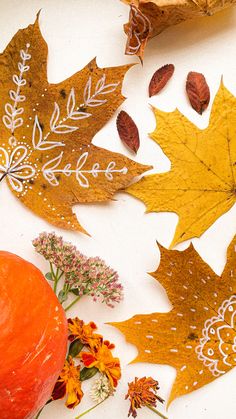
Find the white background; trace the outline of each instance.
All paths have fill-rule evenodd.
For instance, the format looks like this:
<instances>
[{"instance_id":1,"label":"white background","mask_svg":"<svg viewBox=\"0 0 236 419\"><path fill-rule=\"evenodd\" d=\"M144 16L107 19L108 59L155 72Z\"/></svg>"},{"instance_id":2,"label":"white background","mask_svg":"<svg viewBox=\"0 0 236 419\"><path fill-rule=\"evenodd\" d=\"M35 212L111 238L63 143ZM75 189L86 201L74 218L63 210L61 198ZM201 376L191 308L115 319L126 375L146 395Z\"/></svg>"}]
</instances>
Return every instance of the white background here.
<instances>
[{"instance_id":1,"label":"white background","mask_svg":"<svg viewBox=\"0 0 236 419\"><path fill-rule=\"evenodd\" d=\"M31 261L46 272L47 264L35 253L30 241L42 231L55 231L74 243L88 256L100 256L118 272L125 289L125 300L113 310L85 298L70 312L70 316L78 316L86 321L95 320L101 332L116 344L116 353L122 360L123 376L115 397L108 400L91 413L87 418L119 419L126 418L129 404L124 398L128 382L136 376L151 375L160 381L160 394L167 400L175 377L175 371L172 367L148 364L126 365L136 356L136 347L126 343L123 337L116 329L103 324L108 321L124 320L135 314L168 311L171 307L164 290L146 273L156 269L159 261L159 252L155 242L168 246L172 240L178 217L174 214L144 214L145 208L142 203L123 193L116 194L114 201L106 204L81 205L74 208L82 224L92 237L63 231L54 228L27 210L12 196L5 183L0 184L0 218L1 222L0 247L18 254ZM173 110L176 106L192 121L202 128L207 126L210 108L201 117L191 109L185 94L185 82L188 71L193 70L203 72L208 80L213 98L216 92L222 73L227 87L236 95L236 10L230 9L211 18L199 19L171 28L150 42L146 50L143 69L140 64L132 68L126 76L123 91L128 98L122 107L137 121L140 131L141 145L136 161L154 166L154 172L169 171L170 163L156 144L149 139L148 135L155 127L154 117L150 108L150 103L164 110ZM42 33L49 46L48 77L50 82L59 82L82 68L96 55L100 66L112 66L138 61L137 59L124 56L125 36L121 28L128 18L128 7L116 0L0 0L0 49L3 50L16 31L34 21L36 12L41 8L40 23ZM236 409L235 383L236 373L236 368L209 385L173 402L167 414L170 419L230 419L234 417ZM220 275L224 265L226 249L236 231L236 206L219 219L200 239L193 240L195 247L206 262ZM174 76L164 91L153 99L148 98L147 89L150 78L157 68L168 63L175 63L176 70ZM133 157L121 143L116 130L116 114L111 120L93 139L94 144ZM86 396L80 406L74 411L67 410L60 401L46 407L41 417L49 419L72 418L92 405L90 398ZM154 413L144 409L137 414L140 419L156 417ZM187 243L178 247L184 249Z\"/></svg>"}]
</instances>

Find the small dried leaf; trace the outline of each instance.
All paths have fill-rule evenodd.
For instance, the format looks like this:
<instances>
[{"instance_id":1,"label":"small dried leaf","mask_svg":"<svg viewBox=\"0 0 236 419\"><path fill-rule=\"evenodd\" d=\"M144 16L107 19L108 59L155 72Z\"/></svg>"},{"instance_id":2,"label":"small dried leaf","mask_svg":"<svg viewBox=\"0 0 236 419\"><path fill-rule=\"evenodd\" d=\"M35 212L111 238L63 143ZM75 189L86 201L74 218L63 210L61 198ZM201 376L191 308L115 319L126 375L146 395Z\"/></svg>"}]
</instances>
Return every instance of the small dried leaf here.
<instances>
[{"instance_id":1,"label":"small dried leaf","mask_svg":"<svg viewBox=\"0 0 236 419\"><path fill-rule=\"evenodd\" d=\"M140 145L139 134L138 128L133 120L125 111L121 111L118 116L116 121L117 125L117 129L121 140L133 151L134 151L136 154L138 150Z\"/></svg>"},{"instance_id":2,"label":"small dried leaf","mask_svg":"<svg viewBox=\"0 0 236 419\"><path fill-rule=\"evenodd\" d=\"M186 89L189 100L193 109L200 114L204 113L203 112L208 106L210 99L210 92L209 87L203 74L195 72L189 72L186 83Z\"/></svg>"},{"instance_id":3,"label":"small dried leaf","mask_svg":"<svg viewBox=\"0 0 236 419\"><path fill-rule=\"evenodd\" d=\"M150 82L149 87L149 97L151 97L159 93L164 87L172 76L175 68L173 64L166 64L157 70L153 75Z\"/></svg>"}]
</instances>

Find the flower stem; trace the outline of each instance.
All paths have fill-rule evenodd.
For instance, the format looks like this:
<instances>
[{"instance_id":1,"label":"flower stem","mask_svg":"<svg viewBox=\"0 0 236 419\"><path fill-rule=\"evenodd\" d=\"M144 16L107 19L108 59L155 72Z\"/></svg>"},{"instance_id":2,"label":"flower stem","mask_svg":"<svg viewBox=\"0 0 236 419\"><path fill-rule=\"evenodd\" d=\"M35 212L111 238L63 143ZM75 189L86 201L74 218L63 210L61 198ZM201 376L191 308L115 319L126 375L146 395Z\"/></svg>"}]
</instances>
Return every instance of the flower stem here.
<instances>
[{"instance_id":1,"label":"flower stem","mask_svg":"<svg viewBox=\"0 0 236 419\"><path fill-rule=\"evenodd\" d=\"M104 402L109 396L108 395L105 399L93 406L87 410L76 417L75 419L79 419L84 416L88 413L95 409L95 408Z\"/></svg>"},{"instance_id":2,"label":"flower stem","mask_svg":"<svg viewBox=\"0 0 236 419\"><path fill-rule=\"evenodd\" d=\"M146 407L147 407L152 411L156 413L160 417L163 419L168 419L168 418L156 409L150 405L146 405Z\"/></svg>"},{"instance_id":3,"label":"flower stem","mask_svg":"<svg viewBox=\"0 0 236 419\"><path fill-rule=\"evenodd\" d=\"M54 290L55 294L57 291L57 287L59 280L59 275L58 277L59 271L59 269L57 268L55 276Z\"/></svg>"},{"instance_id":4,"label":"flower stem","mask_svg":"<svg viewBox=\"0 0 236 419\"><path fill-rule=\"evenodd\" d=\"M54 285L53 289L56 295L57 289L57 287L58 283L62 276L64 272L60 272L58 268L57 269L55 274L52 263L50 261L50 270L52 277L54 280Z\"/></svg>"},{"instance_id":5,"label":"flower stem","mask_svg":"<svg viewBox=\"0 0 236 419\"><path fill-rule=\"evenodd\" d=\"M73 302L67 306L64 310L67 311L75 304L78 302L81 297L82 296L78 296L78 297L73 300L75 301L71 301Z\"/></svg>"}]
</instances>

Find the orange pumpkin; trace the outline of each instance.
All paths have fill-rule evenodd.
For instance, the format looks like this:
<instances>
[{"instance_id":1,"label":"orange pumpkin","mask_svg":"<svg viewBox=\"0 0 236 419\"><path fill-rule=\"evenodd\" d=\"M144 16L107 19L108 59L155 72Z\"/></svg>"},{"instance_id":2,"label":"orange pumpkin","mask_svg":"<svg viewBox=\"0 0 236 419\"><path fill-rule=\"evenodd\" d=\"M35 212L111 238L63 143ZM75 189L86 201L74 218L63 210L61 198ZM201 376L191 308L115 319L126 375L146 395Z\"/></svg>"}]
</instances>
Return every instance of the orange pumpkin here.
<instances>
[{"instance_id":1,"label":"orange pumpkin","mask_svg":"<svg viewBox=\"0 0 236 419\"><path fill-rule=\"evenodd\" d=\"M67 321L63 310L54 293L42 274L34 265L11 253L0 251L0 352L1 356L0 365L0 419L32 419L48 400L50 396L56 380L63 366L66 357L67 337Z\"/></svg>"}]
</instances>

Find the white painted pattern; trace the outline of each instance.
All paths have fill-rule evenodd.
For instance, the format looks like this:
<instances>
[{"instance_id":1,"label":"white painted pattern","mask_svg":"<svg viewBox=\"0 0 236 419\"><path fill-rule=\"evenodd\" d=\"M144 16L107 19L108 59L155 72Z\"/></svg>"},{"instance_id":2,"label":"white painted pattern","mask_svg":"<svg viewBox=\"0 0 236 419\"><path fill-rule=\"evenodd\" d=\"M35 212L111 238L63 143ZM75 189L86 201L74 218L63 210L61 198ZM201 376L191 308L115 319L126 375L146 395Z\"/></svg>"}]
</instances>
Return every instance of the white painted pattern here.
<instances>
[{"instance_id":1,"label":"white painted pattern","mask_svg":"<svg viewBox=\"0 0 236 419\"><path fill-rule=\"evenodd\" d=\"M22 61L19 61L18 64L19 74L14 74L12 77L13 83L17 86L16 90L11 89L9 92L9 96L13 103L5 103L5 110L6 114L2 118L3 122L7 129L9 129L12 135L9 139L9 144L14 147L17 143L14 133L15 129L23 125L23 118L18 116L24 113L24 107L19 107L18 103L26 101L26 96L21 94L21 88L26 85L26 79L22 76L29 70L30 66L25 63L32 58L28 51L31 44L26 44L26 49L20 51L20 56Z\"/></svg>"},{"instance_id":2,"label":"white painted pattern","mask_svg":"<svg viewBox=\"0 0 236 419\"><path fill-rule=\"evenodd\" d=\"M38 118L37 114L35 117L32 134L32 140L33 148L36 150L41 150L43 151L48 150L53 148L58 147L64 146L64 143L55 141L47 141L43 138L43 134L41 126L38 119Z\"/></svg>"},{"instance_id":3,"label":"white painted pattern","mask_svg":"<svg viewBox=\"0 0 236 419\"><path fill-rule=\"evenodd\" d=\"M100 106L106 103L108 99L100 99L97 97L101 95L103 96L112 92L116 90L116 89L120 83L120 82L110 84L106 84L106 75L104 74L98 81L95 87L94 93L92 94L91 95L92 85L92 80L91 75L89 78L84 90L84 106L95 107Z\"/></svg>"},{"instance_id":4,"label":"white painted pattern","mask_svg":"<svg viewBox=\"0 0 236 419\"><path fill-rule=\"evenodd\" d=\"M234 364L236 363L236 335L235 331L236 317L236 295L232 295L229 299L225 300L221 305L218 311L218 315L206 320L202 333L203 336L200 340L200 344L195 349L198 359L202 361L205 366L210 370L213 376L217 377L225 373L229 369L226 367L232 366L232 354L235 353ZM227 345L224 339L224 332L228 337L233 330L234 336L234 343ZM217 353L211 346L212 341L217 342ZM230 354L231 358L229 360L229 346L230 348Z\"/></svg>"},{"instance_id":5,"label":"white painted pattern","mask_svg":"<svg viewBox=\"0 0 236 419\"><path fill-rule=\"evenodd\" d=\"M126 174L128 170L125 166L121 169L115 169L116 163L112 161L108 163L106 169L100 169L100 163L94 163L91 169L83 170L83 168L89 156L89 152L84 152L77 161L77 165L75 169L71 169L71 164L67 164L60 170L59 166L62 161L63 156L64 152L61 152L57 157L47 162L42 168L42 172L46 180L53 186L57 186L59 183L58 179L56 178L56 174L62 174L68 177L75 174L77 180L81 187L85 188L89 188L90 184L87 175L92 175L94 179L100 174L104 174L106 178L112 182L114 173Z\"/></svg>"},{"instance_id":6,"label":"white painted pattern","mask_svg":"<svg viewBox=\"0 0 236 419\"><path fill-rule=\"evenodd\" d=\"M1 175L0 180L6 176L8 179L11 186L15 191L19 192L23 192L23 183L20 181L30 179L35 176L36 172L35 168L32 165L24 163L28 154L28 150L26 146L17 146L12 152L8 154L8 152L2 147L0 147L0 160L3 164L0 164L0 173Z\"/></svg>"},{"instance_id":7,"label":"white painted pattern","mask_svg":"<svg viewBox=\"0 0 236 419\"><path fill-rule=\"evenodd\" d=\"M134 39L135 39L135 43L132 47L130 44L126 50L126 54L131 55L135 55L139 50L141 45L141 41L142 37L147 37L151 30L151 23L149 19L144 15L141 12L135 5L131 4L130 9L131 10L130 15L129 30L128 37Z\"/></svg>"},{"instance_id":8,"label":"white painted pattern","mask_svg":"<svg viewBox=\"0 0 236 419\"><path fill-rule=\"evenodd\" d=\"M76 121L91 117L92 114L83 110L86 107L95 107L100 106L108 102L107 98L104 99L104 95L106 95L116 90L116 89L120 82L110 84L106 84L106 75L104 74L98 81L95 87L94 93L92 95L92 77L90 76L85 86L83 94L84 100L85 102L76 107L76 101L75 90L72 86L67 102L66 111L66 116L60 119L61 111L59 106L57 102L54 103L54 109L51 116L50 123L50 131L45 135L44 140L44 144L51 133L58 134L66 134L71 133L79 129L79 126L75 125L71 125L67 124L71 121ZM101 100L101 96L103 97Z\"/></svg>"}]
</instances>

